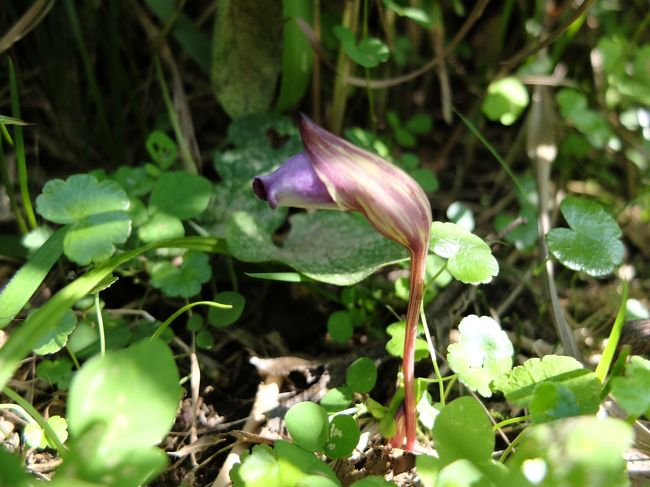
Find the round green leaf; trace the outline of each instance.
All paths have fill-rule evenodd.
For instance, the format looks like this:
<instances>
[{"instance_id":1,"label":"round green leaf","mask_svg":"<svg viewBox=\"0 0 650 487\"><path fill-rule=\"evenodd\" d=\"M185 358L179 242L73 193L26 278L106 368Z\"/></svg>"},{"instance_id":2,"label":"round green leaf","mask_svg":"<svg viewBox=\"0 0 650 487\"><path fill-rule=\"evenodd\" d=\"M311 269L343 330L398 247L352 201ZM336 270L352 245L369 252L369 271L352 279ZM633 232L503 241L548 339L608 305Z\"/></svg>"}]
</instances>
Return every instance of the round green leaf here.
<instances>
[{"instance_id":1,"label":"round green leaf","mask_svg":"<svg viewBox=\"0 0 650 487\"><path fill-rule=\"evenodd\" d=\"M120 452L151 446L163 440L173 424L180 397L179 374L171 351L161 340L145 340L123 350L108 351L104 357L98 355L87 361L73 379L68 400L68 415L70 432L77 437L88 428L97 423L107 425L104 434L96 439L99 451L106 456L105 462L110 462L113 456L118 457Z\"/></svg>"},{"instance_id":2,"label":"round green leaf","mask_svg":"<svg viewBox=\"0 0 650 487\"><path fill-rule=\"evenodd\" d=\"M375 385L377 377L377 369L372 359L365 357L361 357L352 363L348 368L346 374L346 382L352 391L364 394L369 392Z\"/></svg>"},{"instance_id":3,"label":"round green leaf","mask_svg":"<svg viewBox=\"0 0 650 487\"><path fill-rule=\"evenodd\" d=\"M53 361L45 360L39 363L36 368L36 373L39 378L52 384L56 384L61 389L68 389L71 377L73 364L67 357L61 357Z\"/></svg>"},{"instance_id":4,"label":"round green leaf","mask_svg":"<svg viewBox=\"0 0 650 487\"><path fill-rule=\"evenodd\" d=\"M543 382L536 385L530 405L529 409L533 423L541 423L551 421L562 418L581 415L581 412L576 397L572 390L560 383L550 382Z\"/></svg>"},{"instance_id":5,"label":"round green leaf","mask_svg":"<svg viewBox=\"0 0 650 487\"><path fill-rule=\"evenodd\" d=\"M650 361L639 356L633 356L625 368L625 377L616 377L612 379L612 392L622 407L630 414L638 417L644 415L650 417Z\"/></svg>"},{"instance_id":6,"label":"round green leaf","mask_svg":"<svg viewBox=\"0 0 650 487\"><path fill-rule=\"evenodd\" d=\"M338 412L349 407L352 402L352 392L348 386L340 386L328 390L321 400L320 403L323 408L328 412Z\"/></svg>"},{"instance_id":7,"label":"round green leaf","mask_svg":"<svg viewBox=\"0 0 650 487\"><path fill-rule=\"evenodd\" d=\"M69 176L65 181L58 179L51 180L46 183L41 194L36 199L36 210L43 218L59 224L68 224L78 222L89 216L101 213L124 211L129 208L129 200L124 190L115 181L109 180L98 181L95 177L84 174Z\"/></svg>"},{"instance_id":8,"label":"round green leaf","mask_svg":"<svg viewBox=\"0 0 650 487\"><path fill-rule=\"evenodd\" d=\"M349 456L358 444L360 437L360 431L357 422L353 417L344 414L340 414L333 417L329 426L327 440L324 447L325 454L330 458L343 458Z\"/></svg>"},{"instance_id":9,"label":"round green leaf","mask_svg":"<svg viewBox=\"0 0 650 487\"><path fill-rule=\"evenodd\" d=\"M16 487L27 487L34 484L31 483L31 479L24 471L22 463L18 456L10 453L3 448L0 448L0 485Z\"/></svg>"},{"instance_id":10,"label":"round green leaf","mask_svg":"<svg viewBox=\"0 0 650 487\"><path fill-rule=\"evenodd\" d=\"M121 166L113 173L112 178L119 183L121 187L125 189L130 196L142 196L148 194L154 186L154 180L148 173L144 167L139 167Z\"/></svg>"},{"instance_id":11,"label":"round green leaf","mask_svg":"<svg viewBox=\"0 0 650 487\"><path fill-rule=\"evenodd\" d=\"M494 434L492 430L492 424L479 401L470 396L463 396L447 404L436 418L433 429L433 436L437 442L436 448L442 463L447 464L459 459L466 459L476 463L487 462L490 458L495 445Z\"/></svg>"},{"instance_id":12,"label":"round green leaf","mask_svg":"<svg viewBox=\"0 0 650 487\"><path fill-rule=\"evenodd\" d=\"M208 314L208 319L210 324L217 327L224 327L229 325L238 320L243 312L245 305L245 297L237 292L231 291L227 291L216 294L213 300L218 303L233 306L229 309L226 309L210 307Z\"/></svg>"},{"instance_id":13,"label":"round green leaf","mask_svg":"<svg viewBox=\"0 0 650 487\"><path fill-rule=\"evenodd\" d=\"M152 285L156 288L160 289L169 296L191 297L197 295L200 291L202 285L210 279L212 271L210 265L208 255L204 253L195 251L188 251L183 257L183 261L179 267L175 266L170 262L162 262L153 264L150 268L150 272L152 280Z\"/></svg>"},{"instance_id":14,"label":"round green leaf","mask_svg":"<svg viewBox=\"0 0 650 487\"><path fill-rule=\"evenodd\" d=\"M92 262L100 262L111 257L116 250L115 243L125 243L131 232L131 222L127 213L122 211L112 211L89 215L71 226L64 238L64 253L71 260L81 265L86 265Z\"/></svg>"},{"instance_id":15,"label":"round green leaf","mask_svg":"<svg viewBox=\"0 0 650 487\"><path fill-rule=\"evenodd\" d=\"M349 486L352 487L396 487L397 484L393 483L395 482L385 480L383 477L377 476L368 476L356 481Z\"/></svg>"},{"instance_id":16,"label":"round green leaf","mask_svg":"<svg viewBox=\"0 0 650 487\"><path fill-rule=\"evenodd\" d=\"M340 487L340 483L329 478L318 475L311 475L304 477L296 483L296 487Z\"/></svg>"},{"instance_id":17,"label":"round green leaf","mask_svg":"<svg viewBox=\"0 0 650 487\"><path fill-rule=\"evenodd\" d=\"M157 213L138 229L138 236L143 242L147 243L172 238L181 237L185 235L185 229L180 219L165 213Z\"/></svg>"},{"instance_id":18,"label":"round green leaf","mask_svg":"<svg viewBox=\"0 0 650 487\"><path fill-rule=\"evenodd\" d=\"M317 404L312 402L305 401L297 404L288 411L285 417L286 427L295 444L311 452L322 451L327 439L328 431L328 418L325 409Z\"/></svg>"},{"instance_id":19,"label":"round green leaf","mask_svg":"<svg viewBox=\"0 0 650 487\"><path fill-rule=\"evenodd\" d=\"M330 335L333 340L340 343L346 343L353 335L353 326L352 321L348 312L343 310L339 310L331 314L328 319L327 328Z\"/></svg>"},{"instance_id":20,"label":"round green leaf","mask_svg":"<svg viewBox=\"0 0 650 487\"><path fill-rule=\"evenodd\" d=\"M252 454L246 457L237 471L237 476L245 483L242 485L253 487L280 487L279 474L279 466L277 461L270 450L265 444L261 449L259 444L253 451Z\"/></svg>"},{"instance_id":21,"label":"round green leaf","mask_svg":"<svg viewBox=\"0 0 650 487\"><path fill-rule=\"evenodd\" d=\"M482 109L483 113L491 120L498 120L504 125L512 125L527 106L529 102L529 97L527 89L520 80L514 77L506 77L491 83L488 88L486 97L483 104Z\"/></svg>"},{"instance_id":22,"label":"round green leaf","mask_svg":"<svg viewBox=\"0 0 650 487\"><path fill-rule=\"evenodd\" d=\"M77 321L76 317L72 311L73 310L66 310L64 315L57 325L49 330L46 334L41 336L38 342L33 349L34 353L41 355L45 355L55 353L57 352L66 345L69 335L74 331Z\"/></svg>"},{"instance_id":23,"label":"round green leaf","mask_svg":"<svg viewBox=\"0 0 650 487\"><path fill-rule=\"evenodd\" d=\"M498 273L499 269L497 261L491 254L490 247L480 238L454 223L433 222L431 228L430 248L438 256L448 259L448 270L454 277L462 282L470 284L489 283Z\"/></svg>"},{"instance_id":24,"label":"round green leaf","mask_svg":"<svg viewBox=\"0 0 650 487\"><path fill-rule=\"evenodd\" d=\"M164 172L155 184L150 197L149 204L150 215L160 212L177 217L182 220L193 218L201 213L207 208L212 192L212 183L207 179L201 176L180 171Z\"/></svg>"},{"instance_id":25,"label":"round green leaf","mask_svg":"<svg viewBox=\"0 0 650 487\"><path fill-rule=\"evenodd\" d=\"M277 456L280 468L281 487L292 485L307 475L316 475L337 481L337 477L332 468L312 453L290 442L282 440L275 441L274 452Z\"/></svg>"},{"instance_id":26,"label":"round green leaf","mask_svg":"<svg viewBox=\"0 0 650 487\"><path fill-rule=\"evenodd\" d=\"M550 251L561 263L570 269L583 272L596 277L611 273L623 260L624 247L620 239L621 231L615 220L597 203L593 201L575 197L567 197L561 202L560 209L565 219L571 228L559 228L551 230L546 237Z\"/></svg>"}]
</instances>

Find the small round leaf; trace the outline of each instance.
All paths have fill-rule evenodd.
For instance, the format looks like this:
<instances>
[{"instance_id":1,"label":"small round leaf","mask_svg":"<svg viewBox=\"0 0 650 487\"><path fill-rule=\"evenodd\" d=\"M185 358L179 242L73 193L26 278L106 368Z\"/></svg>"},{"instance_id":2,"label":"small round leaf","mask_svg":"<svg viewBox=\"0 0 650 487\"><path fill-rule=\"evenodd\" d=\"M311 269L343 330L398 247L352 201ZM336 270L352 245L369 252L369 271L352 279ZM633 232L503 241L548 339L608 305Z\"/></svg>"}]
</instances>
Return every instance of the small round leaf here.
<instances>
[{"instance_id":1,"label":"small round leaf","mask_svg":"<svg viewBox=\"0 0 650 487\"><path fill-rule=\"evenodd\" d=\"M343 458L349 456L358 444L360 436L360 431L357 422L353 417L344 414L340 414L333 417L329 426L328 435L324 450L325 454L330 458Z\"/></svg>"},{"instance_id":2,"label":"small round leaf","mask_svg":"<svg viewBox=\"0 0 650 487\"><path fill-rule=\"evenodd\" d=\"M295 444L309 451L313 452L322 451L327 439L328 431L328 418L325 409L315 403L306 401L297 404L288 411L285 417L286 426L289 433Z\"/></svg>"},{"instance_id":3,"label":"small round leaf","mask_svg":"<svg viewBox=\"0 0 650 487\"><path fill-rule=\"evenodd\" d=\"M377 377L377 369L373 361L367 357L361 357L351 364L348 368L346 374L346 382L352 391L364 394L369 392L375 385Z\"/></svg>"},{"instance_id":4,"label":"small round leaf","mask_svg":"<svg viewBox=\"0 0 650 487\"><path fill-rule=\"evenodd\" d=\"M231 309L227 309L211 307L208 312L208 319L210 324L217 327L225 327L237 321L243 312L245 305L245 297L237 292L231 291L226 291L217 294L214 298L214 301L221 304L230 305Z\"/></svg>"}]
</instances>

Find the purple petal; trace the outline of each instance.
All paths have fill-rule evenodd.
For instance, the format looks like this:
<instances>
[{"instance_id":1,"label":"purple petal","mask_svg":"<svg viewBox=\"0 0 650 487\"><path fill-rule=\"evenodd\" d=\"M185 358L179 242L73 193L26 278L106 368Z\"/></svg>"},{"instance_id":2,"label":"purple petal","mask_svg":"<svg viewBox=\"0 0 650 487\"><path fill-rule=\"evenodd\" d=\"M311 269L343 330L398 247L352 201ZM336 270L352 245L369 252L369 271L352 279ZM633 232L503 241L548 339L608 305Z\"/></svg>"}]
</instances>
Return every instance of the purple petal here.
<instances>
[{"instance_id":1,"label":"purple petal","mask_svg":"<svg viewBox=\"0 0 650 487\"><path fill-rule=\"evenodd\" d=\"M259 198L268 202L271 208L282 206L301 208L324 209L339 209L330 195L322 181L318 177L309 159L304 152L290 158L274 171L268 174L256 177L253 181L253 190Z\"/></svg>"},{"instance_id":2,"label":"purple petal","mask_svg":"<svg viewBox=\"0 0 650 487\"><path fill-rule=\"evenodd\" d=\"M300 133L307 154L319 179L323 182L332 198L341 209L352 211L360 211L380 233L406 247L413 253L421 255L427 253L432 216L428 198L420 186L405 172L376 155L361 149L329 132L310 121L307 117L302 116L300 123Z\"/></svg>"}]
</instances>

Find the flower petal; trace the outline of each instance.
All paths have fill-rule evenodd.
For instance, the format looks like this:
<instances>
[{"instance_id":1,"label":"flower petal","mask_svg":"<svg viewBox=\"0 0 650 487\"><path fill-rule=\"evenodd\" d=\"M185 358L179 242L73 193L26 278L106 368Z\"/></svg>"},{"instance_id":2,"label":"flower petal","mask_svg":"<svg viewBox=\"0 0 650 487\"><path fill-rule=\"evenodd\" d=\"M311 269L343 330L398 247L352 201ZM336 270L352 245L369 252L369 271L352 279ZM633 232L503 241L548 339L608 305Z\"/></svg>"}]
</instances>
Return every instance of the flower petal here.
<instances>
[{"instance_id":1,"label":"flower petal","mask_svg":"<svg viewBox=\"0 0 650 487\"><path fill-rule=\"evenodd\" d=\"M253 190L259 198L268 202L271 208L282 206L301 208L326 209L339 209L330 195L327 189L316 173L309 158L303 152L290 158L274 171L268 174L256 177L253 182Z\"/></svg>"},{"instance_id":2,"label":"flower petal","mask_svg":"<svg viewBox=\"0 0 650 487\"><path fill-rule=\"evenodd\" d=\"M427 252L431 219L431 209L427 196L419 185L404 171L375 155L359 148L316 125L303 114L300 123L300 133L307 154L319 178L324 184L332 198L341 209L352 211L360 211L380 233L408 248L412 253L421 254Z\"/></svg>"}]
</instances>

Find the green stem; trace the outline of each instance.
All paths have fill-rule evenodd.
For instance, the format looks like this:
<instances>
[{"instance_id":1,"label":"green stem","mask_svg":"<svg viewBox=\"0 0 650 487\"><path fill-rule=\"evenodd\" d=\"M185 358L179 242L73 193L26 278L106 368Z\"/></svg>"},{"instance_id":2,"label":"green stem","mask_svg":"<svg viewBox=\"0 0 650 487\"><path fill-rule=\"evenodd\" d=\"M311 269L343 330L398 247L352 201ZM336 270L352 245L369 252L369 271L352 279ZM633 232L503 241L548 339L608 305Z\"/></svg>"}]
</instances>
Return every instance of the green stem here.
<instances>
[{"instance_id":1,"label":"green stem","mask_svg":"<svg viewBox=\"0 0 650 487\"><path fill-rule=\"evenodd\" d=\"M192 237L174 238L152 243L117 255L106 261L61 289L42 306L28 317L26 321L14 329L9 339L0 350L0 388L4 387L25 356L31 351L41 338L51 332L67 310L73 306L76 302L91 291L117 268L132 259L148 251L159 248L180 248L226 254L228 250L224 240L212 237Z\"/></svg>"},{"instance_id":2,"label":"green stem","mask_svg":"<svg viewBox=\"0 0 650 487\"><path fill-rule=\"evenodd\" d=\"M218 303L211 301L199 301L190 303L182 307L176 311L164 322L158 327L154 333L151 338L152 339L158 338L171 323L179 316L186 311L194 307L194 306L203 305L223 309L231 309L233 305L229 305Z\"/></svg>"},{"instance_id":3,"label":"green stem","mask_svg":"<svg viewBox=\"0 0 650 487\"><path fill-rule=\"evenodd\" d=\"M523 439L523 435L526 431L526 429L524 429L505 449L500 457L498 461L500 463L504 463L507 458L517 444Z\"/></svg>"},{"instance_id":4,"label":"green stem","mask_svg":"<svg viewBox=\"0 0 650 487\"><path fill-rule=\"evenodd\" d=\"M15 147L18 175L18 179L23 207L29 227L34 229L38 227L30 196L28 182L28 176L25 151L23 133L23 127L15 124L13 128L14 132ZM12 111L12 116L20 120L21 116L18 89L13 63L10 57L8 62L9 68L10 92ZM11 189L7 186L7 193Z\"/></svg>"},{"instance_id":5,"label":"green stem","mask_svg":"<svg viewBox=\"0 0 650 487\"><path fill-rule=\"evenodd\" d=\"M493 427L494 432L495 431L499 429L509 425L514 424L521 422L528 421L532 418L529 414L524 416L511 418L508 419L495 424Z\"/></svg>"},{"instance_id":6,"label":"green stem","mask_svg":"<svg viewBox=\"0 0 650 487\"><path fill-rule=\"evenodd\" d=\"M67 448L63 445L50 425L47 421L31 404L10 388L5 387L2 392L19 406L24 409L27 413L39 426L45 434L50 444L54 446L61 458L65 460L68 452Z\"/></svg>"},{"instance_id":7,"label":"green stem","mask_svg":"<svg viewBox=\"0 0 650 487\"><path fill-rule=\"evenodd\" d=\"M628 281L624 279L621 301L611 332L610 332L607 344L603 352L600 360L596 368L595 373L598 378L601 382L604 382L614 357L616 349L618 345L623 325L625 320L626 306L628 294Z\"/></svg>"},{"instance_id":8,"label":"green stem","mask_svg":"<svg viewBox=\"0 0 650 487\"><path fill-rule=\"evenodd\" d=\"M166 107L170 122L174 131L180 150L184 168L187 172L195 174L198 172L196 163L192 157L186 140L183 135L177 115L166 84L159 59L155 58L155 64L156 76L160 86L162 96Z\"/></svg>"},{"instance_id":9,"label":"green stem","mask_svg":"<svg viewBox=\"0 0 650 487\"><path fill-rule=\"evenodd\" d=\"M446 394L445 395L444 379L441 374L437 362L437 356L430 333L427 322L423 304L422 303L420 311L420 317L422 321L426 339L428 346L435 374L438 382L440 402L444 407Z\"/></svg>"},{"instance_id":10,"label":"green stem","mask_svg":"<svg viewBox=\"0 0 650 487\"><path fill-rule=\"evenodd\" d=\"M104 325L101 309L99 297L99 292L94 294L94 300L95 308L97 319L99 332L100 352L101 357L104 357L106 352L106 345Z\"/></svg>"}]
</instances>

